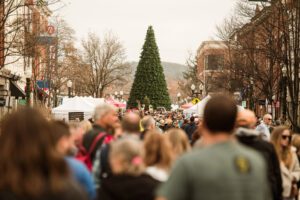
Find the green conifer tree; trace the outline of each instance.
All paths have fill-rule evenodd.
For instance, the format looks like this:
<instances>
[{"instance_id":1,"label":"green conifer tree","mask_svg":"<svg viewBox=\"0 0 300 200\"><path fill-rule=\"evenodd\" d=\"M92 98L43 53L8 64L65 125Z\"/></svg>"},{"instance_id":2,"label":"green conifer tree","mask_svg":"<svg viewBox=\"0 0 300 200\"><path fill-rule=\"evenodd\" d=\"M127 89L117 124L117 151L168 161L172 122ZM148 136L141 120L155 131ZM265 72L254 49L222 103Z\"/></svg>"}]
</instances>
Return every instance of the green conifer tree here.
<instances>
[{"instance_id":1,"label":"green conifer tree","mask_svg":"<svg viewBox=\"0 0 300 200\"><path fill-rule=\"evenodd\" d=\"M159 51L156 43L154 31L151 25L147 31L147 33L145 41L137 68L134 81L132 86L128 103L128 107L131 108L137 107L137 101L143 101L145 96L149 98L152 105L156 108L161 106L167 109L171 109L171 103L167 88L167 86L165 78L164 73L159 54Z\"/></svg>"},{"instance_id":2,"label":"green conifer tree","mask_svg":"<svg viewBox=\"0 0 300 200\"><path fill-rule=\"evenodd\" d=\"M149 110L150 100L146 95L143 101L144 106L145 104L145 110L148 111Z\"/></svg>"}]
</instances>

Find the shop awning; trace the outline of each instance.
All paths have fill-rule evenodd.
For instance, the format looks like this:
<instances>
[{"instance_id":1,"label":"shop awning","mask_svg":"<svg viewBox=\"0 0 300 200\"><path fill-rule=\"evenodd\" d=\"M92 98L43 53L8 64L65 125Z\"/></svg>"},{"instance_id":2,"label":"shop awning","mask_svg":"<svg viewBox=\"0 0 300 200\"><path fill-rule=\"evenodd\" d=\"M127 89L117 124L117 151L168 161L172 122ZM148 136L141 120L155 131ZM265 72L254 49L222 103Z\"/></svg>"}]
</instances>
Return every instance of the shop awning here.
<instances>
[{"instance_id":1,"label":"shop awning","mask_svg":"<svg viewBox=\"0 0 300 200\"><path fill-rule=\"evenodd\" d=\"M12 81L10 81L10 86L11 96L13 96L17 98L17 99L21 97L21 98L25 98L26 96L25 92L18 86L16 82Z\"/></svg>"}]
</instances>

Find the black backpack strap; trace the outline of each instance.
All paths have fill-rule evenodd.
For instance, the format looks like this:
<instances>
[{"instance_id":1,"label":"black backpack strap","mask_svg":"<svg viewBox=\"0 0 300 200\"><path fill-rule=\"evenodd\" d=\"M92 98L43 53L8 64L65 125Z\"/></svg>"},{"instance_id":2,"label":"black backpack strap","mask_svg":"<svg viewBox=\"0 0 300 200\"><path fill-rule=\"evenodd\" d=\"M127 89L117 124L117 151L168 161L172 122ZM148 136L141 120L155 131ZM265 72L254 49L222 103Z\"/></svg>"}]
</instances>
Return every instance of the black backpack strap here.
<instances>
[{"instance_id":1,"label":"black backpack strap","mask_svg":"<svg viewBox=\"0 0 300 200\"><path fill-rule=\"evenodd\" d=\"M100 161L101 177L100 175L101 180L103 178L108 178L110 176L111 172L111 168L109 162L109 158L110 144L105 144L105 145L101 147Z\"/></svg>"}]
</instances>

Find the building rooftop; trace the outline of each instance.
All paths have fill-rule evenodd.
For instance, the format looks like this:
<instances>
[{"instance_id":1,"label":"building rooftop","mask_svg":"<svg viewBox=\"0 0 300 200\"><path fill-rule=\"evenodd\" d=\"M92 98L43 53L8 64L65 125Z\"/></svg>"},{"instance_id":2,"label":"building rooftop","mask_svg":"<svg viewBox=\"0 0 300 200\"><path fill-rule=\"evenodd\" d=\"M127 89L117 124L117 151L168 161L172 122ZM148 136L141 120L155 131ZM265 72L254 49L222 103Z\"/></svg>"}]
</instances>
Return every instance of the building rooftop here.
<instances>
[{"instance_id":1,"label":"building rooftop","mask_svg":"<svg viewBox=\"0 0 300 200\"><path fill-rule=\"evenodd\" d=\"M228 47L225 41L204 41L204 43L203 41L198 49L198 55L202 53L202 51L209 49L227 49Z\"/></svg>"}]
</instances>

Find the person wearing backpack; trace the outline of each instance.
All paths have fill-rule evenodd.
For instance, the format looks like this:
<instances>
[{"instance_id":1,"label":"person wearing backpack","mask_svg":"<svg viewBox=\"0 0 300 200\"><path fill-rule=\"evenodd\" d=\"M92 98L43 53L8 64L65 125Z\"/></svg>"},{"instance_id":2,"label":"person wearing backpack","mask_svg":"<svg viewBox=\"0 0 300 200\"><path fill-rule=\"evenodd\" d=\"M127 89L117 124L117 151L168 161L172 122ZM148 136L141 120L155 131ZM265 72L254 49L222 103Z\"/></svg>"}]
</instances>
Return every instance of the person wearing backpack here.
<instances>
[{"instance_id":1,"label":"person wearing backpack","mask_svg":"<svg viewBox=\"0 0 300 200\"><path fill-rule=\"evenodd\" d=\"M100 188L100 184L109 178L112 174L111 165L110 167L109 160L110 146L112 140L108 141L110 142L105 142L99 147L98 147L95 160L94 160L92 172L93 174L96 189ZM114 139L118 140L117 139L129 137L135 138L136 140L140 140L141 133L140 132L140 121L141 119L139 115L135 113L128 113L126 114L125 114L121 122L121 127L115 126L114 131ZM122 132L121 135L117 134L116 135L117 128L121 128L120 132Z\"/></svg>"},{"instance_id":2,"label":"person wearing backpack","mask_svg":"<svg viewBox=\"0 0 300 200\"><path fill-rule=\"evenodd\" d=\"M94 117L94 123L93 128L89 132L84 135L83 140L82 146L89 155L92 164L94 162L96 153L98 149L104 143L108 143L113 137L111 133L112 129L113 131L114 124L118 122L118 115L114 106L106 103L100 105L95 108Z\"/></svg>"}]
</instances>

